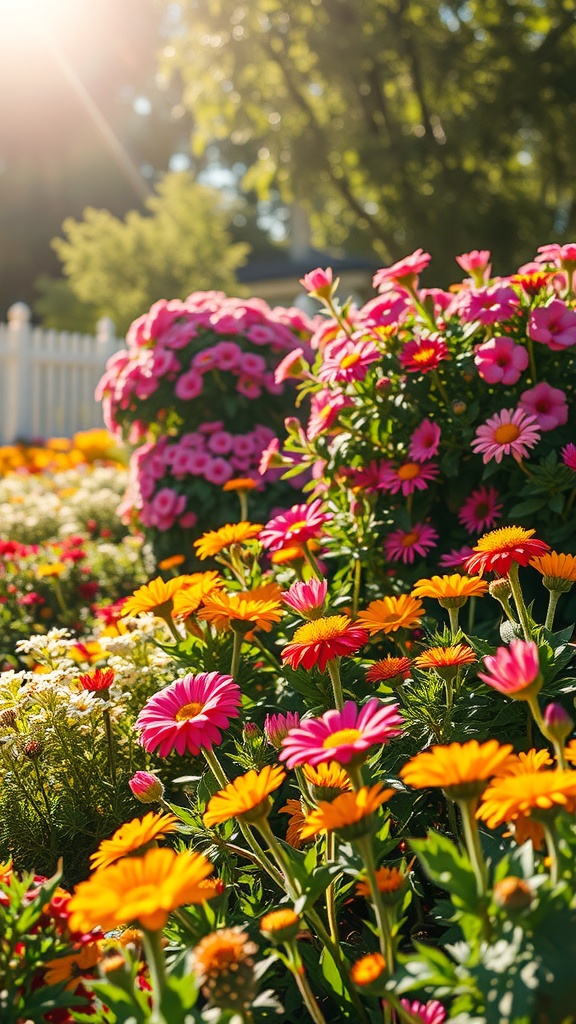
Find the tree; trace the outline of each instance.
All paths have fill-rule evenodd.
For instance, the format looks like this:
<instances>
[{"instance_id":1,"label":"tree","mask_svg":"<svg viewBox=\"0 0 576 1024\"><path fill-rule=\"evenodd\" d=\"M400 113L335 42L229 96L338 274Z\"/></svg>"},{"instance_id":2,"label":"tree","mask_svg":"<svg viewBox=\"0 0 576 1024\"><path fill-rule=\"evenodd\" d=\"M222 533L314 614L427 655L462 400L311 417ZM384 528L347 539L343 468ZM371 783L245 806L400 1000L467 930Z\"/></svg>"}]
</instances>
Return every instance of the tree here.
<instances>
[{"instance_id":1,"label":"tree","mask_svg":"<svg viewBox=\"0 0 576 1024\"><path fill-rule=\"evenodd\" d=\"M148 310L152 303L161 298L183 298L192 291L211 289L237 291L234 270L245 261L248 247L241 243L232 244L227 227L231 211L224 209L221 195L209 188L195 183L187 173L173 173L165 176L156 188L156 194L145 201L147 215L132 209L122 221L106 210L87 209L81 222L69 217L63 224L63 236L52 241L62 265L70 291L78 302L85 304L93 325L98 316L112 317L118 331L124 332L132 320ZM44 297L37 305L48 325L58 320L58 326L63 326L61 282L56 281L53 287L43 284ZM84 321L73 326L87 327Z\"/></svg>"},{"instance_id":2,"label":"tree","mask_svg":"<svg viewBox=\"0 0 576 1024\"><path fill-rule=\"evenodd\" d=\"M576 11L572 0L442 0L257 0L231 5L218 0L187 0L168 63L183 78L183 101L193 115L193 152L198 155L216 143L227 160L246 162L245 185L265 193L275 184L286 198L308 203L317 243L375 250L384 261L392 261L421 246L433 252L436 278L452 279L454 253L478 246L493 250L496 270L532 258L536 242L561 240L576 229L574 193L576 90L573 61L576 38Z\"/></svg>"}]
</instances>

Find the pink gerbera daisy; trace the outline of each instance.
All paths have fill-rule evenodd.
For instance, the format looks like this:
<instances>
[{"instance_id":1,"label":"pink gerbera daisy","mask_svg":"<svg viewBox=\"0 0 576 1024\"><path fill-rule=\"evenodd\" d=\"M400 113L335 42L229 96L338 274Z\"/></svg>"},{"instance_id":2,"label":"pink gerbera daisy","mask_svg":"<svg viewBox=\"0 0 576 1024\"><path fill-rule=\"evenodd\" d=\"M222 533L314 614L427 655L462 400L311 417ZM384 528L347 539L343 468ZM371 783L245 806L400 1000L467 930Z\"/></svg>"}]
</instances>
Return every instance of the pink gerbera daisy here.
<instances>
[{"instance_id":1,"label":"pink gerbera daisy","mask_svg":"<svg viewBox=\"0 0 576 1024\"><path fill-rule=\"evenodd\" d=\"M339 392L331 391L322 391L313 395L311 399L310 414L306 430L307 440L312 441L334 424L341 410L352 405L352 400Z\"/></svg>"},{"instance_id":2,"label":"pink gerbera daisy","mask_svg":"<svg viewBox=\"0 0 576 1024\"><path fill-rule=\"evenodd\" d=\"M381 352L371 340L355 340L347 338L333 340L324 348L322 365L318 373L318 379L326 383L361 381L365 378L369 365L381 359Z\"/></svg>"},{"instance_id":3,"label":"pink gerbera daisy","mask_svg":"<svg viewBox=\"0 0 576 1024\"><path fill-rule=\"evenodd\" d=\"M291 585L288 591L282 594L282 601L304 618L317 618L321 613L325 602L327 591L327 581L314 577L307 581L297 581Z\"/></svg>"},{"instance_id":4,"label":"pink gerbera daisy","mask_svg":"<svg viewBox=\"0 0 576 1024\"><path fill-rule=\"evenodd\" d=\"M381 292L387 291L398 287L410 291L416 288L418 281L418 276L430 263L431 255L418 248L415 252L387 268L380 269L373 277L373 287Z\"/></svg>"},{"instance_id":5,"label":"pink gerbera daisy","mask_svg":"<svg viewBox=\"0 0 576 1024\"><path fill-rule=\"evenodd\" d=\"M315 619L304 624L296 630L291 641L282 649L282 660L296 670L301 664L306 670L316 666L323 672L328 662L338 657L354 653L368 641L368 631L353 624L346 615L334 615Z\"/></svg>"},{"instance_id":6,"label":"pink gerbera daisy","mask_svg":"<svg viewBox=\"0 0 576 1024\"><path fill-rule=\"evenodd\" d=\"M429 1001L425 1004L418 1001L411 1002L409 999L400 999L400 1005L405 1009L415 1018L423 1024L443 1024L447 1016L447 1012L440 1002L436 1000Z\"/></svg>"},{"instance_id":7,"label":"pink gerbera daisy","mask_svg":"<svg viewBox=\"0 0 576 1024\"><path fill-rule=\"evenodd\" d=\"M416 555L425 556L429 550L436 546L438 535L433 528L425 524L414 524L408 532L402 529L394 531L385 539L383 547L386 558L393 561L402 561L406 564L413 563Z\"/></svg>"},{"instance_id":8,"label":"pink gerbera daisy","mask_svg":"<svg viewBox=\"0 0 576 1024\"><path fill-rule=\"evenodd\" d=\"M536 417L525 413L522 409L505 409L494 415L478 428L471 444L473 451L477 454L482 454L484 465L493 459L498 463L502 462L503 455L511 455L518 461L528 456L529 450L535 446L540 439L540 429Z\"/></svg>"},{"instance_id":9,"label":"pink gerbera daisy","mask_svg":"<svg viewBox=\"0 0 576 1024\"><path fill-rule=\"evenodd\" d=\"M519 399L519 407L529 414L535 417L542 432L551 431L567 422L569 413L566 394L562 389L552 387L543 380L534 387L522 393Z\"/></svg>"},{"instance_id":10,"label":"pink gerbera daisy","mask_svg":"<svg viewBox=\"0 0 576 1024\"><path fill-rule=\"evenodd\" d=\"M483 485L474 490L464 502L458 513L458 518L460 522L471 534L475 535L493 527L501 515L502 506L498 501L499 494L494 488ZM466 549L467 553L471 553L471 549Z\"/></svg>"},{"instance_id":11,"label":"pink gerbera daisy","mask_svg":"<svg viewBox=\"0 0 576 1024\"><path fill-rule=\"evenodd\" d=\"M293 729L283 741L280 759L286 761L287 767L291 768L304 763L314 765L325 762L335 761L341 764L364 760L371 746L379 745L400 734L403 721L396 704L385 704L376 698L371 698L361 709L352 701L347 701L341 710L330 709L322 717L302 722L298 728Z\"/></svg>"},{"instance_id":12,"label":"pink gerbera daisy","mask_svg":"<svg viewBox=\"0 0 576 1024\"><path fill-rule=\"evenodd\" d=\"M418 462L425 462L429 459L433 458L438 452L441 434L440 428L436 423L426 418L414 431L411 436L408 452L411 458Z\"/></svg>"},{"instance_id":13,"label":"pink gerbera daisy","mask_svg":"<svg viewBox=\"0 0 576 1024\"><path fill-rule=\"evenodd\" d=\"M569 442L561 451L562 460L569 468L576 472L576 445Z\"/></svg>"},{"instance_id":14,"label":"pink gerbera daisy","mask_svg":"<svg viewBox=\"0 0 576 1024\"><path fill-rule=\"evenodd\" d=\"M439 472L438 466L433 462L424 463L408 460L397 467L392 463L385 464L382 469L379 487L393 494L401 493L405 496L412 494L416 490L425 490L429 482L437 477Z\"/></svg>"},{"instance_id":15,"label":"pink gerbera daisy","mask_svg":"<svg viewBox=\"0 0 576 1024\"><path fill-rule=\"evenodd\" d=\"M321 534L323 525L332 518L331 514L322 511L322 499L317 499L309 504L299 504L269 521L259 535L263 547L271 551L276 551L291 544L297 543L301 544L317 537Z\"/></svg>"},{"instance_id":16,"label":"pink gerbera daisy","mask_svg":"<svg viewBox=\"0 0 576 1024\"><path fill-rule=\"evenodd\" d=\"M439 557L439 565L444 568L462 568L465 560L473 554L473 549L469 546L464 546L459 549L453 549L449 552Z\"/></svg>"},{"instance_id":17,"label":"pink gerbera daisy","mask_svg":"<svg viewBox=\"0 0 576 1024\"><path fill-rule=\"evenodd\" d=\"M484 656L484 665L487 672L478 672L478 676L489 686L504 694L520 699L524 696L532 696L535 690L540 690L542 683L539 661L538 648L535 642L531 641L527 642L521 639L513 639L508 647L499 647L493 655Z\"/></svg>"},{"instance_id":18,"label":"pink gerbera daisy","mask_svg":"<svg viewBox=\"0 0 576 1024\"><path fill-rule=\"evenodd\" d=\"M399 355L399 360L402 367L410 372L426 373L436 368L440 362L450 358L449 352L445 342L439 335L429 335L414 339L405 343Z\"/></svg>"},{"instance_id":19,"label":"pink gerbera daisy","mask_svg":"<svg viewBox=\"0 0 576 1024\"><path fill-rule=\"evenodd\" d=\"M168 686L150 698L138 716L135 726L141 731L140 741L147 751L154 751L157 747L159 756L166 757L174 750L181 755L187 751L196 757L202 749L210 750L221 743L222 738L220 730L227 728L230 719L238 716L242 692L231 676L213 672L195 675L189 674Z\"/></svg>"}]
</instances>

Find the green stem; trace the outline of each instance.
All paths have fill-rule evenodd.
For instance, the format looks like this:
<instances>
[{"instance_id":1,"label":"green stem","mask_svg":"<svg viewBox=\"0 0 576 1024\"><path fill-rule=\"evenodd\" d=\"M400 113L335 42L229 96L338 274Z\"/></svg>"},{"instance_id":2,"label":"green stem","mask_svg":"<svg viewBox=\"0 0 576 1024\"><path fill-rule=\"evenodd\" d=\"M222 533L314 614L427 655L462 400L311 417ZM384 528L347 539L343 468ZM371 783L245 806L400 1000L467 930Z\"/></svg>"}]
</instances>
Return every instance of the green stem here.
<instances>
[{"instance_id":1,"label":"green stem","mask_svg":"<svg viewBox=\"0 0 576 1024\"><path fill-rule=\"evenodd\" d=\"M305 1005L313 1021L317 1024L326 1024L326 1020L320 1009L308 982L305 970L298 952L295 940L285 944L287 949L291 972L295 980Z\"/></svg>"},{"instance_id":2,"label":"green stem","mask_svg":"<svg viewBox=\"0 0 576 1024\"><path fill-rule=\"evenodd\" d=\"M354 842L362 856L373 903L379 934L381 952L386 964L386 968L389 974L394 973L394 953L391 933L385 908L382 902L381 894L377 884L375 864L371 836L364 836L354 841Z\"/></svg>"},{"instance_id":3,"label":"green stem","mask_svg":"<svg viewBox=\"0 0 576 1024\"><path fill-rule=\"evenodd\" d=\"M177 630L175 625L172 619L170 613L158 616L164 621L176 643L179 644L182 642L182 637Z\"/></svg>"},{"instance_id":4,"label":"green stem","mask_svg":"<svg viewBox=\"0 0 576 1024\"><path fill-rule=\"evenodd\" d=\"M326 893L326 907L331 937L335 944L339 943L338 923L337 919L335 895L335 883L333 879L328 886ZM336 846L336 837L334 832L328 832L326 836L325 857L326 863L330 863L335 860Z\"/></svg>"},{"instance_id":5,"label":"green stem","mask_svg":"<svg viewBox=\"0 0 576 1024\"><path fill-rule=\"evenodd\" d=\"M535 358L534 351L534 347L533 340L529 337L527 337L527 349L529 357L530 373L531 379L534 385L537 383L537 374Z\"/></svg>"},{"instance_id":6,"label":"green stem","mask_svg":"<svg viewBox=\"0 0 576 1024\"><path fill-rule=\"evenodd\" d=\"M350 978L349 970L340 946L333 943L328 932L325 927L321 918L313 908L309 907L304 911L304 915L315 930L319 940L329 951L332 956L355 1009L359 1020L364 1024L368 1024L368 1018L358 993Z\"/></svg>"},{"instance_id":7,"label":"green stem","mask_svg":"<svg viewBox=\"0 0 576 1024\"><path fill-rule=\"evenodd\" d=\"M559 871L559 855L555 828L553 822L541 820L544 832L547 846L548 855L551 863L550 868L550 883L554 886L558 883Z\"/></svg>"},{"instance_id":8,"label":"green stem","mask_svg":"<svg viewBox=\"0 0 576 1024\"><path fill-rule=\"evenodd\" d=\"M338 710L341 710L344 702L343 697L342 686L339 668L340 658L332 658L327 663L328 673L329 673L333 689L335 705Z\"/></svg>"},{"instance_id":9,"label":"green stem","mask_svg":"<svg viewBox=\"0 0 576 1024\"><path fill-rule=\"evenodd\" d=\"M314 574L319 580L323 580L324 578L323 574L320 571L317 561L311 551L309 547L308 542L304 542L303 547L303 551L307 562L312 569Z\"/></svg>"},{"instance_id":10,"label":"green stem","mask_svg":"<svg viewBox=\"0 0 576 1024\"><path fill-rule=\"evenodd\" d=\"M459 832L455 810L455 804L448 796L446 800L449 824L454 838L457 843L460 841Z\"/></svg>"},{"instance_id":11,"label":"green stem","mask_svg":"<svg viewBox=\"0 0 576 1024\"><path fill-rule=\"evenodd\" d=\"M68 609L64 601L59 579L54 575L53 580L54 588L58 604L62 613L66 616L68 612Z\"/></svg>"},{"instance_id":12,"label":"green stem","mask_svg":"<svg viewBox=\"0 0 576 1024\"><path fill-rule=\"evenodd\" d=\"M162 947L162 930L152 931L143 928L143 941L146 952L146 958L150 973L152 984L152 1014L150 1018L150 1024L169 1024L161 1010L163 994L166 988L167 979L164 955Z\"/></svg>"},{"instance_id":13,"label":"green stem","mask_svg":"<svg viewBox=\"0 0 576 1024\"><path fill-rule=\"evenodd\" d=\"M297 900L300 894L300 888L293 876L292 871L292 867L280 844L274 835L266 817L256 823L255 827L257 828L268 845L270 851L279 868L282 873L284 886L289 896L293 901Z\"/></svg>"},{"instance_id":14,"label":"green stem","mask_svg":"<svg viewBox=\"0 0 576 1024\"><path fill-rule=\"evenodd\" d=\"M248 507L247 496L246 491L242 490L237 491L240 505L240 522L248 522Z\"/></svg>"},{"instance_id":15,"label":"green stem","mask_svg":"<svg viewBox=\"0 0 576 1024\"><path fill-rule=\"evenodd\" d=\"M453 638L456 636L459 630L459 609L454 607L448 608L448 612L452 637Z\"/></svg>"},{"instance_id":16,"label":"green stem","mask_svg":"<svg viewBox=\"0 0 576 1024\"><path fill-rule=\"evenodd\" d=\"M213 750L211 749L202 748L202 751L207 762L218 783L224 788L228 783L229 781L220 763Z\"/></svg>"},{"instance_id":17,"label":"green stem","mask_svg":"<svg viewBox=\"0 0 576 1024\"><path fill-rule=\"evenodd\" d=\"M357 615L359 602L362 570L362 566L359 558L357 558L354 565L352 604L352 619L355 620Z\"/></svg>"},{"instance_id":18,"label":"green stem","mask_svg":"<svg viewBox=\"0 0 576 1024\"><path fill-rule=\"evenodd\" d=\"M244 639L244 633L241 631L233 628L233 648L230 671L230 674L234 680L238 673L240 662L242 644Z\"/></svg>"},{"instance_id":19,"label":"green stem","mask_svg":"<svg viewBox=\"0 0 576 1024\"><path fill-rule=\"evenodd\" d=\"M552 631L556 608L562 592L551 590L549 593L549 600L545 623L545 629Z\"/></svg>"},{"instance_id":20,"label":"green stem","mask_svg":"<svg viewBox=\"0 0 576 1024\"><path fill-rule=\"evenodd\" d=\"M361 765L354 764L353 762L350 762L343 766L349 778L354 790L357 791L363 787L364 783Z\"/></svg>"},{"instance_id":21,"label":"green stem","mask_svg":"<svg viewBox=\"0 0 576 1024\"><path fill-rule=\"evenodd\" d=\"M530 621L523 597L519 580L518 567L517 563L513 562L510 567L509 574L509 580L516 608L523 631L525 639L528 643L531 639L531 628Z\"/></svg>"},{"instance_id":22,"label":"green stem","mask_svg":"<svg viewBox=\"0 0 576 1024\"><path fill-rule=\"evenodd\" d=\"M477 883L477 892L479 899L483 898L486 888L486 867L481 847L479 833L475 815L476 807L478 802L477 798L466 800L460 800L458 803L461 813L466 849L473 868Z\"/></svg>"},{"instance_id":23,"label":"green stem","mask_svg":"<svg viewBox=\"0 0 576 1024\"><path fill-rule=\"evenodd\" d=\"M468 633L471 634L473 633L474 622L477 599L474 595L469 599L468 608Z\"/></svg>"},{"instance_id":24,"label":"green stem","mask_svg":"<svg viewBox=\"0 0 576 1024\"><path fill-rule=\"evenodd\" d=\"M103 717L107 741L109 766L112 785L116 787L117 782L115 756L114 740L110 715L110 711L108 707L103 707Z\"/></svg>"}]
</instances>

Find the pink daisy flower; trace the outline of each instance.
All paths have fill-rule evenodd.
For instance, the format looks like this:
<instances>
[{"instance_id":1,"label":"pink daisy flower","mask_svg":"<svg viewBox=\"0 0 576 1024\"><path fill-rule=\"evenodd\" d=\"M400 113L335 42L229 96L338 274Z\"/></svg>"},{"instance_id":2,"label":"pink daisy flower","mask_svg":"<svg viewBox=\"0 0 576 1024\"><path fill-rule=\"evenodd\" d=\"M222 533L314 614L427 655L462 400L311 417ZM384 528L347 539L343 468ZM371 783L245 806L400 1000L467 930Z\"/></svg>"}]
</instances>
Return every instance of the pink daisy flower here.
<instances>
[{"instance_id":1,"label":"pink daisy flower","mask_svg":"<svg viewBox=\"0 0 576 1024\"><path fill-rule=\"evenodd\" d=\"M403 348L399 355L399 360L402 367L410 372L418 372L425 373L436 368L442 360L451 358L445 341L437 335L429 335L416 338L404 344Z\"/></svg>"},{"instance_id":2,"label":"pink daisy flower","mask_svg":"<svg viewBox=\"0 0 576 1024\"><path fill-rule=\"evenodd\" d=\"M576 311L569 309L564 302L558 299L553 299L548 305L543 307L538 307L532 311L528 325L528 334L533 340L545 344L553 351L560 351L576 344Z\"/></svg>"},{"instance_id":3,"label":"pink daisy flower","mask_svg":"<svg viewBox=\"0 0 576 1024\"><path fill-rule=\"evenodd\" d=\"M386 462L373 460L367 465L360 469L355 469L345 470L342 475L345 476L350 485L354 489L360 489L368 493L373 492L381 488Z\"/></svg>"},{"instance_id":4,"label":"pink daisy flower","mask_svg":"<svg viewBox=\"0 0 576 1024\"><path fill-rule=\"evenodd\" d=\"M298 712L291 712L289 711L285 714L268 714L264 720L263 729L267 742L277 750L281 748L282 742L291 730L299 726L300 722L300 716Z\"/></svg>"},{"instance_id":5,"label":"pink daisy flower","mask_svg":"<svg viewBox=\"0 0 576 1024\"><path fill-rule=\"evenodd\" d=\"M333 615L325 617L318 617L303 624L295 632L291 642L285 645L281 653L282 660L296 670L302 665L306 670L317 666L321 672L325 671L328 662L340 657L353 654L368 641L369 636L366 630L355 624L345 615Z\"/></svg>"},{"instance_id":6,"label":"pink daisy flower","mask_svg":"<svg viewBox=\"0 0 576 1024\"><path fill-rule=\"evenodd\" d=\"M333 282L333 273L332 268L323 269L317 268L306 274L299 282L306 290L308 294L322 298L329 298L332 290Z\"/></svg>"},{"instance_id":7,"label":"pink daisy flower","mask_svg":"<svg viewBox=\"0 0 576 1024\"><path fill-rule=\"evenodd\" d=\"M570 243L563 245L557 243L553 243L538 247L538 254L535 259L537 263L542 263L553 264L564 269L576 267L576 244Z\"/></svg>"},{"instance_id":8,"label":"pink daisy flower","mask_svg":"<svg viewBox=\"0 0 576 1024\"><path fill-rule=\"evenodd\" d=\"M393 494L401 493L405 496L412 494L416 490L426 490L429 482L437 477L439 473L439 468L434 462L422 463L414 461L406 461L397 467L392 463L386 464L382 467L380 489L388 491Z\"/></svg>"},{"instance_id":9,"label":"pink daisy flower","mask_svg":"<svg viewBox=\"0 0 576 1024\"><path fill-rule=\"evenodd\" d=\"M424 1024L443 1024L446 1019L447 1012L440 1002L436 1000L429 1001L425 1004L417 1001L412 1002L408 999L400 999L400 1005L409 1012L412 1016L417 1018Z\"/></svg>"},{"instance_id":10,"label":"pink daisy flower","mask_svg":"<svg viewBox=\"0 0 576 1024\"><path fill-rule=\"evenodd\" d=\"M471 322L477 320L484 325L489 325L499 321L505 321L511 318L520 306L520 299L514 290L510 286L496 285L472 290L464 295L459 304L459 311L462 318L465 322Z\"/></svg>"},{"instance_id":11,"label":"pink daisy flower","mask_svg":"<svg viewBox=\"0 0 576 1024\"><path fill-rule=\"evenodd\" d=\"M437 453L439 448L441 433L440 427L429 419L425 419L414 431L411 436L408 451L410 457L418 462L425 462L429 459L433 458Z\"/></svg>"},{"instance_id":12,"label":"pink daisy flower","mask_svg":"<svg viewBox=\"0 0 576 1024\"><path fill-rule=\"evenodd\" d=\"M369 366L381 359L381 353L375 344L369 340L355 340L347 338L333 341L326 345L323 354L323 362L318 374L318 380L328 383L362 381L365 377Z\"/></svg>"},{"instance_id":13,"label":"pink daisy flower","mask_svg":"<svg viewBox=\"0 0 576 1024\"><path fill-rule=\"evenodd\" d=\"M433 528L425 524L414 524L408 532L401 529L391 532L384 542L383 548L386 559L393 561L401 561L406 564L414 562L416 554L425 557L427 552L436 546L438 539L438 534Z\"/></svg>"},{"instance_id":14,"label":"pink daisy flower","mask_svg":"<svg viewBox=\"0 0 576 1024\"><path fill-rule=\"evenodd\" d=\"M471 275L476 286L480 286L490 279L491 272L490 257L490 251L486 250L474 250L455 257L456 262L463 270Z\"/></svg>"},{"instance_id":15,"label":"pink daisy flower","mask_svg":"<svg viewBox=\"0 0 576 1024\"><path fill-rule=\"evenodd\" d=\"M325 523L329 521L332 517L331 513L322 512L322 499L316 499L311 503L294 505L290 510L275 517L269 521L260 533L259 538L264 548L273 552L296 542L300 544L319 536Z\"/></svg>"},{"instance_id":16,"label":"pink daisy flower","mask_svg":"<svg viewBox=\"0 0 576 1024\"><path fill-rule=\"evenodd\" d=\"M327 581L313 577L308 581L297 581L291 585L288 591L282 594L282 601L304 618L314 618L321 614L327 596Z\"/></svg>"},{"instance_id":17,"label":"pink daisy flower","mask_svg":"<svg viewBox=\"0 0 576 1024\"><path fill-rule=\"evenodd\" d=\"M532 388L522 393L519 400L519 407L529 414L535 417L542 432L550 431L567 422L569 414L565 391L555 388L542 381Z\"/></svg>"},{"instance_id":18,"label":"pink daisy flower","mask_svg":"<svg viewBox=\"0 0 576 1024\"><path fill-rule=\"evenodd\" d=\"M510 337L496 337L477 347L474 360L481 378L491 384L498 383L509 385L517 383L523 371L529 366L529 356L527 350L521 345L516 344Z\"/></svg>"},{"instance_id":19,"label":"pink daisy flower","mask_svg":"<svg viewBox=\"0 0 576 1024\"><path fill-rule=\"evenodd\" d=\"M342 409L353 405L353 400L338 392L320 391L311 397L311 411L306 430L307 440L312 441L333 425Z\"/></svg>"},{"instance_id":20,"label":"pink daisy flower","mask_svg":"<svg viewBox=\"0 0 576 1024\"><path fill-rule=\"evenodd\" d=\"M221 730L227 728L230 719L238 716L241 703L241 691L231 676L214 672L185 675L150 698L138 716L135 726L141 732L140 743L150 752L157 749L159 756L166 757L174 750L181 755L188 752L196 757L203 749L209 750L222 742Z\"/></svg>"},{"instance_id":21,"label":"pink daisy flower","mask_svg":"<svg viewBox=\"0 0 576 1024\"><path fill-rule=\"evenodd\" d=\"M365 760L367 753L372 746L379 745L400 734L403 721L396 704L385 704L376 698L371 698L361 709L352 701L347 701L340 711L332 709L319 718L304 721L283 740L280 759L286 761L288 769L304 763L313 765L334 760L341 764L347 764L354 760Z\"/></svg>"},{"instance_id":22,"label":"pink daisy flower","mask_svg":"<svg viewBox=\"0 0 576 1024\"><path fill-rule=\"evenodd\" d=\"M417 287L418 276L428 265L431 258L430 254L426 253L421 249L417 249L415 252L394 264L390 267L379 270L373 277L373 287L381 292L388 291L396 287L409 291L413 290Z\"/></svg>"},{"instance_id":23,"label":"pink daisy flower","mask_svg":"<svg viewBox=\"0 0 576 1024\"><path fill-rule=\"evenodd\" d=\"M561 450L561 456L564 463L566 465L571 469L576 472L576 445L569 443Z\"/></svg>"},{"instance_id":24,"label":"pink daisy flower","mask_svg":"<svg viewBox=\"0 0 576 1024\"><path fill-rule=\"evenodd\" d=\"M508 647L499 647L493 655L484 656L484 665L487 672L477 674L486 684L504 694L515 695L529 687L539 680L540 670L538 648L534 641L527 642L521 639L513 639Z\"/></svg>"},{"instance_id":25,"label":"pink daisy flower","mask_svg":"<svg viewBox=\"0 0 576 1024\"><path fill-rule=\"evenodd\" d=\"M453 549L449 552L439 557L439 565L444 568L462 568L464 563L473 553L473 549L469 546L464 546L459 549Z\"/></svg>"},{"instance_id":26,"label":"pink daisy flower","mask_svg":"<svg viewBox=\"0 0 576 1024\"><path fill-rule=\"evenodd\" d=\"M535 416L529 415L522 409L510 410L505 409L490 418L477 429L475 436L471 443L471 447L476 454L482 454L484 465L494 458L497 463L501 462L504 455L511 455L518 461L528 456L529 450L535 446L540 439L540 430Z\"/></svg>"},{"instance_id":27,"label":"pink daisy flower","mask_svg":"<svg viewBox=\"0 0 576 1024\"><path fill-rule=\"evenodd\" d=\"M497 520L501 518L502 505L498 501L498 492L492 487L482 486L470 494L463 504L458 513L458 519L468 532L475 535L493 527ZM467 553L471 553L471 549L466 549Z\"/></svg>"}]
</instances>

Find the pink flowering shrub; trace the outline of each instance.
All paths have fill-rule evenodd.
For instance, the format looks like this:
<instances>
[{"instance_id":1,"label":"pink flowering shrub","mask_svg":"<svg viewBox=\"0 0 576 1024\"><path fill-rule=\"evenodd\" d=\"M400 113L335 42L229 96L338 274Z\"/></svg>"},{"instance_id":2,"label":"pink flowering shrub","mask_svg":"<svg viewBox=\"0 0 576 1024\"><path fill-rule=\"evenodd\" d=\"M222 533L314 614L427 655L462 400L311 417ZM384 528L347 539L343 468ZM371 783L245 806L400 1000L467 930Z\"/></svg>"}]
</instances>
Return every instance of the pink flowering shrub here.
<instances>
[{"instance_id":1,"label":"pink flowering shrub","mask_svg":"<svg viewBox=\"0 0 576 1024\"><path fill-rule=\"evenodd\" d=\"M338 304L330 270L313 272L301 283L323 303L325 319L312 336L313 360L294 362L291 375L299 378L301 393L310 397L310 416L305 425L288 420L284 460L312 468L311 499L321 497L333 516L329 532L335 557L350 552L350 530L368 576L410 578L423 572L422 560L430 557L446 567L458 567L481 533L510 522L554 530L555 543L571 548L575 539L570 513L576 493L576 407L576 300L573 289L576 246L542 246L533 262L506 277L493 277L489 251L475 251L455 258L466 276L448 290L420 287L420 275L428 270L430 256L421 250L373 276L379 295L360 307Z\"/></svg>"},{"instance_id":2,"label":"pink flowering shrub","mask_svg":"<svg viewBox=\"0 0 576 1024\"><path fill-rule=\"evenodd\" d=\"M181 530L191 530L193 536L236 517L237 496L221 492L225 485L240 478L252 480L258 492L251 498L251 514L258 516L265 484L278 480L278 470L270 470L265 482L258 471L263 451L270 445L285 416L294 406L293 381L277 372L278 365L309 358L313 324L297 309L270 308L263 300L228 298L221 292L197 292L183 300L159 301L129 327L126 347L111 358L97 390L107 426L114 436L131 447L130 482L120 510L124 520L142 529L153 541L159 556L182 550ZM286 485L278 485L269 495L268 507L278 503Z\"/></svg>"}]
</instances>

